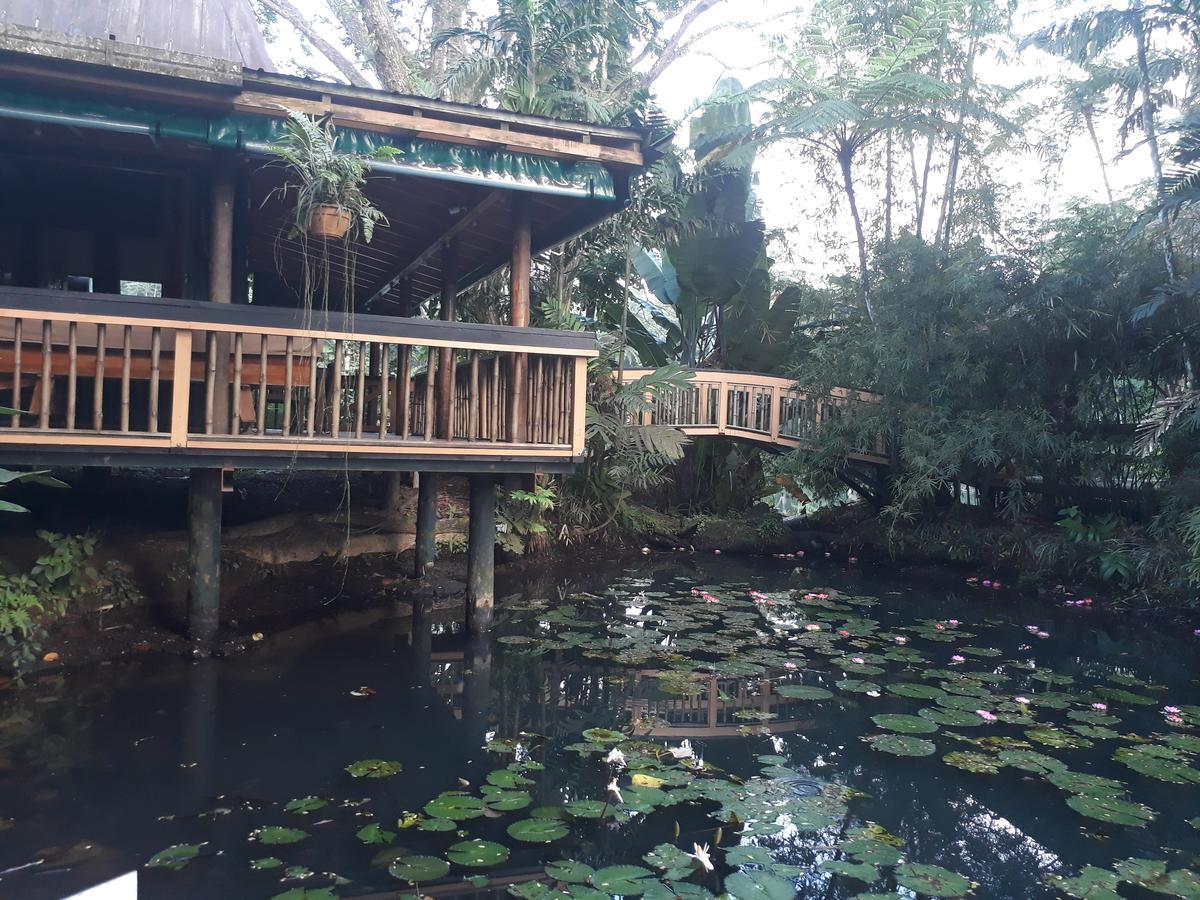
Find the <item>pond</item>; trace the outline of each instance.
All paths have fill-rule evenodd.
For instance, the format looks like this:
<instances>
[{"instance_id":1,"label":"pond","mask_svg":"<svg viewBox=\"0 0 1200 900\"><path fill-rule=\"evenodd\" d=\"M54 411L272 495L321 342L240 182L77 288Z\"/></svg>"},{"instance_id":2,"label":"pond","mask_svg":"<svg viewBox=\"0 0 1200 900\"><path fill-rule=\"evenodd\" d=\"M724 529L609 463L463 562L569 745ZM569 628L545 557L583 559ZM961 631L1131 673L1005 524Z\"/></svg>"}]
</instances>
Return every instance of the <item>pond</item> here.
<instances>
[{"instance_id":1,"label":"pond","mask_svg":"<svg viewBox=\"0 0 1200 900\"><path fill-rule=\"evenodd\" d=\"M678 555L587 573L547 572L534 583L510 585L494 636L468 640L453 620L420 609L411 624L384 609L348 614L292 630L237 658L202 662L145 658L66 675L4 696L0 747L0 897L56 898L137 867L143 897L226 898L397 896L648 897L826 898L943 896L1034 897L1200 896L1200 878L1191 873L1200 853L1200 739L1195 636L1162 632L1128 618L961 581L928 582L821 567L793 572L795 562Z\"/></svg>"}]
</instances>

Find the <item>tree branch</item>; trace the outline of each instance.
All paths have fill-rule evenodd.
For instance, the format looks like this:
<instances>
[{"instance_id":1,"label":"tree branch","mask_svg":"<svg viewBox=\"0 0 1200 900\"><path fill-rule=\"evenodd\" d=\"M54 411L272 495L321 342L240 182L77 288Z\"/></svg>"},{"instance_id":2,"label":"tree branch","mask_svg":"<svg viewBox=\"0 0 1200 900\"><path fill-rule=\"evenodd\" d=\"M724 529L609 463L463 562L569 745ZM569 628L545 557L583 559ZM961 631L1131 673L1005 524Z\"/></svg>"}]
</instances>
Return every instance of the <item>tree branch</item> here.
<instances>
[{"instance_id":1,"label":"tree branch","mask_svg":"<svg viewBox=\"0 0 1200 900\"><path fill-rule=\"evenodd\" d=\"M369 82L355 64L328 41L315 29L311 21L289 0L261 0L264 6L289 23L354 86L363 87L370 87Z\"/></svg>"},{"instance_id":2,"label":"tree branch","mask_svg":"<svg viewBox=\"0 0 1200 900\"><path fill-rule=\"evenodd\" d=\"M689 30L699 17L712 8L724 2L724 0L697 0L682 17L679 26L664 47L651 67L640 80L640 87L649 88L663 73L670 66L684 54L690 45L685 43ZM649 47L640 54L635 64L645 58Z\"/></svg>"}]
</instances>

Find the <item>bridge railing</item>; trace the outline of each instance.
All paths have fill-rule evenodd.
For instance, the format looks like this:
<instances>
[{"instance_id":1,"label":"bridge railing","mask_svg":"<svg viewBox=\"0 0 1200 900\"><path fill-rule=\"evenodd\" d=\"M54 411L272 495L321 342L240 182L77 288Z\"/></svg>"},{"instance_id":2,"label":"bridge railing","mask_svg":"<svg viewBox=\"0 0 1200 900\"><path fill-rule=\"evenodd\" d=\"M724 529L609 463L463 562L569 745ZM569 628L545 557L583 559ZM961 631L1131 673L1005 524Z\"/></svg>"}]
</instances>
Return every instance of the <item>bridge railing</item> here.
<instances>
[{"instance_id":1,"label":"bridge railing","mask_svg":"<svg viewBox=\"0 0 1200 900\"><path fill-rule=\"evenodd\" d=\"M879 402L880 395L868 392L837 388L827 394L803 390L788 378L750 373L697 368L686 387L660 392L651 412L642 414L642 423L674 426L694 436L725 435L756 441L783 449L816 445L822 426L857 404ZM869 462L887 463L885 447L860 448L853 456ZM653 370L642 369L625 371L625 381L633 381Z\"/></svg>"}]
</instances>

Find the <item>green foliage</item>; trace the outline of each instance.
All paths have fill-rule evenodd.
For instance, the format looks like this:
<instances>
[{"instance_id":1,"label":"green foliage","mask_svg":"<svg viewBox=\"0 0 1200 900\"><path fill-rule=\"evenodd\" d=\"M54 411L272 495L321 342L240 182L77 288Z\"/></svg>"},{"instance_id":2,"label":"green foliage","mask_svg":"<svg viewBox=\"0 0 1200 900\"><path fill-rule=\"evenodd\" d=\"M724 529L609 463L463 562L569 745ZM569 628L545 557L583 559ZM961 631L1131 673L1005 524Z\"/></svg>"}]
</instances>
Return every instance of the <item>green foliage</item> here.
<instances>
[{"instance_id":1,"label":"green foliage","mask_svg":"<svg viewBox=\"0 0 1200 900\"><path fill-rule=\"evenodd\" d=\"M403 153L397 148L385 145L369 155L338 152L336 144L336 130L330 122L322 123L303 113L288 109L284 133L270 149L285 169L289 180L272 194L285 199L294 194L293 234L308 234L311 213L321 205L333 205L351 213L351 226L345 238L348 242L360 238L370 244L376 227L388 225L385 215L371 203L364 192L369 161L393 159Z\"/></svg>"},{"instance_id":2,"label":"green foliage","mask_svg":"<svg viewBox=\"0 0 1200 900\"><path fill-rule=\"evenodd\" d=\"M502 490L497 507L497 543L509 552L518 555L526 553L531 547L531 543L541 540L549 533L546 516L554 510L557 497L554 489L551 485L535 484L533 491L516 490Z\"/></svg>"},{"instance_id":3,"label":"green foliage","mask_svg":"<svg viewBox=\"0 0 1200 900\"><path fill-rule=\"evenodd\" d=\"M98 540L94 535L66 536L38 530L37 534L50 549L38 558L29 572L22 574L0 574L0 662L20 673L37 659L45 633L45 621L62 617L71 601L77 599L96 578L96 572L86 564L94 552Z\"/></svg>"}]
</instances>

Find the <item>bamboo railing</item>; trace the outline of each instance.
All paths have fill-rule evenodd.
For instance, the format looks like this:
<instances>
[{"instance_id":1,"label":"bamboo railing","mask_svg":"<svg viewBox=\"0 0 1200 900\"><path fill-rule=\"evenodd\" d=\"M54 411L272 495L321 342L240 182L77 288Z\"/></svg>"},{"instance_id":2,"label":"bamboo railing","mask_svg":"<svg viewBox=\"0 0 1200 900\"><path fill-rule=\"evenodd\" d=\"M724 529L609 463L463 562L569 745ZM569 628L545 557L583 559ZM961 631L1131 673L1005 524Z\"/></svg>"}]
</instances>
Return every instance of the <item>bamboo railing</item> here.
<instances>
[{"instance_id":1,"label":"bamboo railing","mask_svg":"<svg viewBox=\"0 0 1200 900\"><path fill-rule=\"evenodd\" d=\"M861 391L838 388L827 394L819 394L801 389L789 379L777 376L709 369L695 369L686 387L659 392L653 400L653 409L642 416L642 423L673 426L692 436L729 436L764 444L779 450L817 446L822 425L856 404L879 402L879 395ZM884 447L862 448L851 455L854 459L887 465L889 460ZM625 370L624 377L628 383L648 374L653 370Z\"/></svg>"},{"instance_id":2,"label":"bamboo railing","mask_svg":"<svg viewBox=\"0 0 1200 900\"><path fill-rule=\"evenodd\" d=\"M48 447L165 448L177 454L191 450L294 454L310 451L454 457L500 455L506 458L574 459L583 452L586 361L597 354L590 334L373 316L322 315L286 309L0 288L0 400L21 411L0 425L0 444L25 443ZM448 396L439 396L435 373L440 350L452 348L456 372ZM513 391L512 372L528 372L523 391ZM438 421L449 422L448 433L438 433Z\"/></svg>"}]
</instances>

